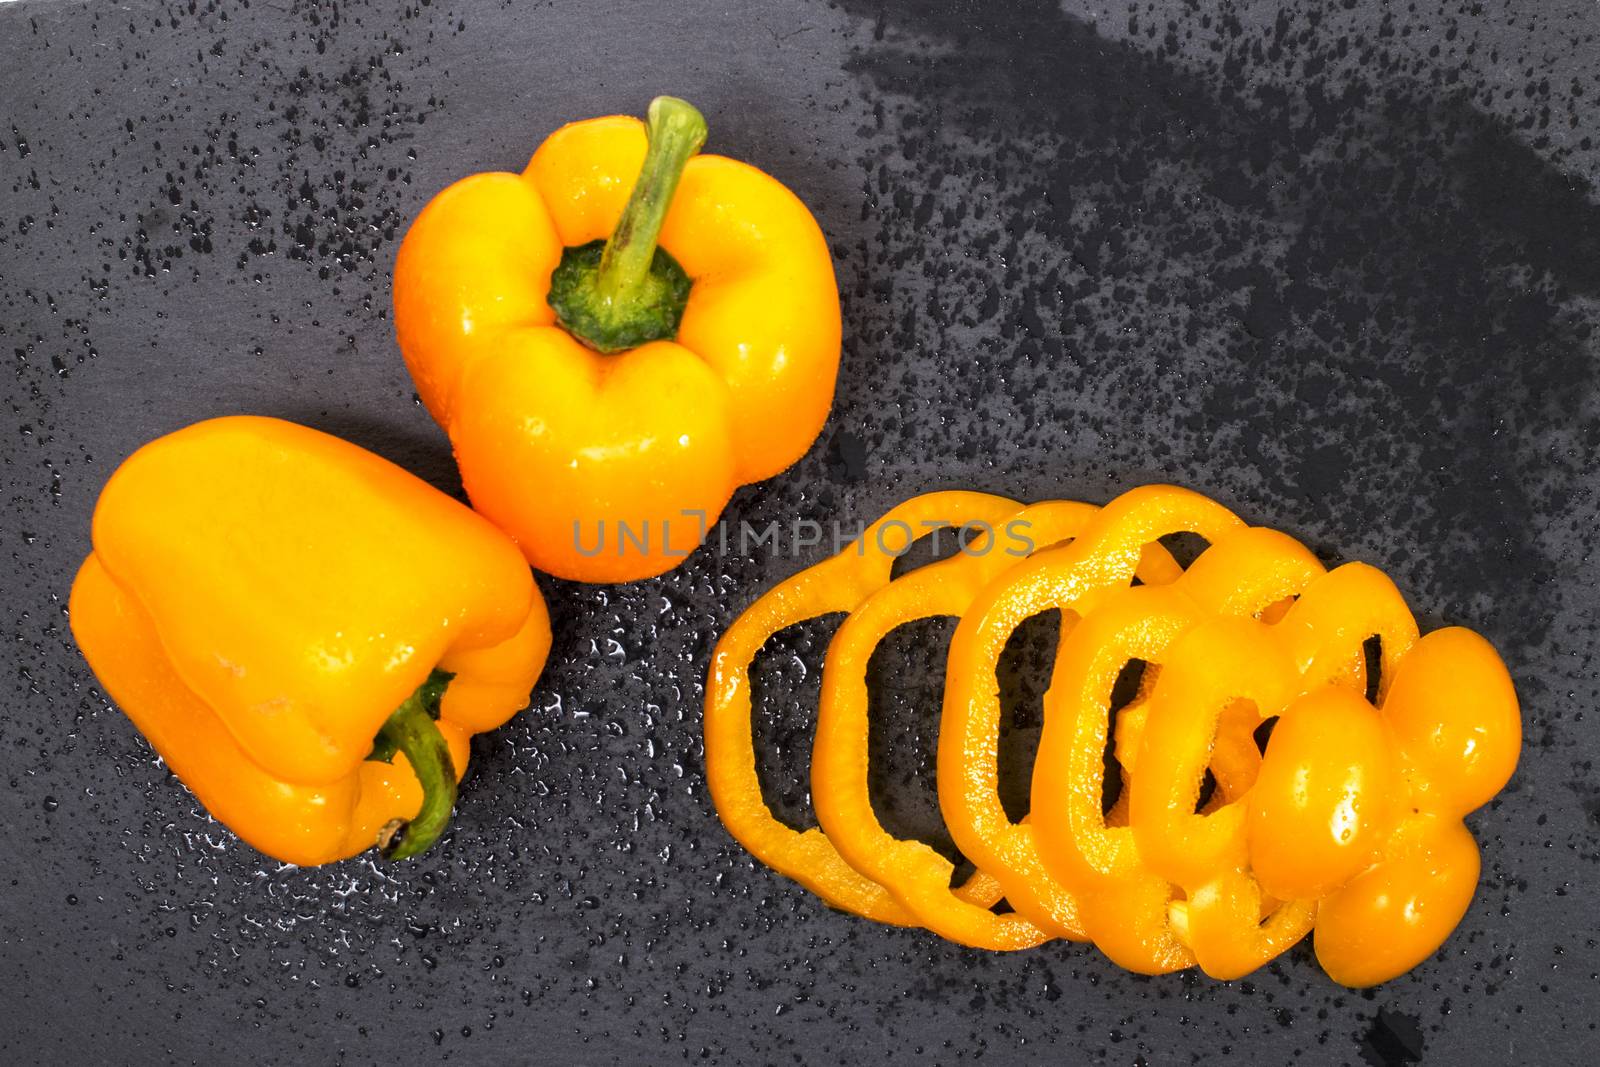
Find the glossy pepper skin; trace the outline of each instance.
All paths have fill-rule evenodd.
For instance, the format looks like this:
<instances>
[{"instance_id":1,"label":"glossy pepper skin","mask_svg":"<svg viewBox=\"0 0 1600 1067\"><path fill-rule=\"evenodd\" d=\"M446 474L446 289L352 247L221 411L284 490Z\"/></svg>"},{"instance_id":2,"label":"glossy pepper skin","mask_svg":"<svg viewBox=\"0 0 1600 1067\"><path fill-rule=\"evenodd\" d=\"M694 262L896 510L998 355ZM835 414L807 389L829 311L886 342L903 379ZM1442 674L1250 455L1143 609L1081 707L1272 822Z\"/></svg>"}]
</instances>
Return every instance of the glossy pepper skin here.
<instances>
[{"instance_id":1,"label":"glossy pepper skin","mask_svg":"<svg viewBox=\"0 0 1600 1067\"><path fill-rule=\"evenodd\" d=\"M1373 864L1321 900L1313 939L1318 960L1330 976L1342 984L1359 987L1380 983L1422 962L1442 944L1466 913L1478 883L1482 863L1477 845L1462 818L1490 801L1510 779L1518 762L1522 737L1520 707L1511 678L1493 647L1479 635L1460 627L1449 627L1422 636L1399 664L1382 698L1380 713L1407 787L1400 821ZM1321 750L1327 736L1307 730L1303 748L1286 751L1283 758L1291 762Z\"/></svg>"},{"instance_id":2,"label":"glossy pepper skin","mask_svg":"<svg viewBox=\"0 0 1600 1067\"><path fill-rule=\"evenodd\" d=\"M69 611L74 636L106 691L213 815L260 852L303 866L337 860L372 848L386 826L418 816L425 792L404 747L387 763L373 758L375 739L419 700L435 668L452 675L437 705L438 723L414 714L411 726L448 747L448 797L466 766L470 735L497 727L525 705L549 649L550 629L543 601L516 547L483 518L382 458L316 430L270 418L230 417L199 423L145 445L121 465L104 488L93 517L93 548L74 582Z\"/></svg>"},{"instance_id":3,"label":"glossy pepper skin","mask_svg":"<svg viewBox=\"0 0 1600 1067\"><path fill-rule=\"evenodd\" d=\"M487 172L463 179L441 192L416 219L402 243L395 268L394 303L399 344L423 402L449 435L473 506L512 536L533 566L566 579L625 582L663 573L691 551L739 485L768 478L797 461L819 433L831 404L840 351L840 310L831 259L823 235L805 206L780 183L746 163L695 153L705 125L689 105L663 97L652 105L649 125L623 115L573 123L550 135L521 174ZM552 306L552 277L559 269L599 288L556 297L566 316ZM673 278L678 266L688 283L686 303L674 304Z\"/></svg>"}]
</instances>

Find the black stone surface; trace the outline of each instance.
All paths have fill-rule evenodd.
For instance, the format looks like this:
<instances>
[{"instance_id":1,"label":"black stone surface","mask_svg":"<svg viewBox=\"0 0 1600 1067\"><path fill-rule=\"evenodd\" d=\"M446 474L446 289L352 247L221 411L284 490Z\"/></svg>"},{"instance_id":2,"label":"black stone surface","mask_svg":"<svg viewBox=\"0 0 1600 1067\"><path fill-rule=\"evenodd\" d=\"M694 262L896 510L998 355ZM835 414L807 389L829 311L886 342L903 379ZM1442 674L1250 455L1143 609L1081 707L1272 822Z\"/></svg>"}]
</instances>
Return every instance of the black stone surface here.
<instances>
[{"instance_id":1,"label":"black stone surface","mask_svg":"<svg viewBox=\"0 0 1600 1067\"><path fill-rule=\"evenodd\" d=\"M1564 1064L1598 1060L1600 821L1596 559L1600 274L1599 9L1585 0L1290 3L845 3L81 2L0 3L0 610L6 647L0 738L0 1061L19 1063L987 1063ZM101 693L71 643L63 606L98 489L119 460L145 440L203 417L244 410L293 418L351 438L459 492L446 441L417 403L390 336L387 277L399 235L432 192L470 171L519 167L543 135L569 118L639 109L662 90L693 98L710 118L713 149L763 165L810 203L835 247L848 324L838 403L821 441L794 470L735 496L729 521L868 520L905 495L943 486L1102 500L1145 480L1172 480L1212 493L1250 519L1291 529L1331 559L1365 559L1391 572L1428 624L1465 622L1502 648L1524 697L1527 749L1510 789L1470 822L1484 849L1483 887L1461 927L1435 958L1404 978L1361 994L1331 986L1303 947L1244 982L1125 975L1082 946L989 956L834 913L751 861L718 826L703 785L698 708L710 642L737 610L803 559L697 556L667 578L615 589L542 582L558 624L555 650L531 710L475 746L475 762L449 839L420 863L280 870L211 822ZM930 777L942 623L893 639L875 660L879 806L894 829L940 841ZM765 771L780 811L805 818L805 747L826 623L782 636L760 665ZM1054 634L1048 619L1029 625L1007 670L1019 709L1006 748L1021 783Z\"/></svg>"}]
</instances>

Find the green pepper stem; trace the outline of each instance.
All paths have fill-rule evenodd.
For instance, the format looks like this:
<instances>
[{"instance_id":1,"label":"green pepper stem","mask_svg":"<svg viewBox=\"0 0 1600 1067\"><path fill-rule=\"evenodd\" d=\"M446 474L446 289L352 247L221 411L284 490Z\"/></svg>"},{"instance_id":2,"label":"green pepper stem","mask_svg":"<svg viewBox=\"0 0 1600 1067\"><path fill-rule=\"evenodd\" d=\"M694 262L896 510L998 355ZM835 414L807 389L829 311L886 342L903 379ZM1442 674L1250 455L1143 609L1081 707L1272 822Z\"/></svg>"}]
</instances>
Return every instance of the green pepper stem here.
<instances>
[{"instance_id":1,"label":"green pepper stem","mask_svg":"<svg viewBox=\"0 0 1600 1067\"><path fill-rule=\"evenodd\" d=\"M687 162L702 148L707 136L707 124L702 114L690 103L676 97L658 96L649 105L646 122L648 149L630 198L602 254L596 286L600 298L611 305L630 304L641 289L652 264L663 222Z\"/></svg>"},{"instance_id":2,"label":"green pepper stem","mask_svg":"<svg viewBox=\"0 0 1600 1067\"><path fill-rule=\"evenodd\" d=\"M559 323L577 340L600 353L619 353L656 340L674 339L686 310L692 280L672 256L659 245L660 231L685 167L704 142L707 128L703 116L689 103L673 97L657 97L649 106L646 126L648 141L646 156L628 202L610 238L566 248L551 276L547 300Z\"/></svg>"},{"instance_id":3,"label":"green pepper stem","mask_svg":"<svg viewBox=\"0 0 1600 1067\"><path fill-rule=\"evenodd\" d=\"M457 778L448 745L428 709L428 682L402 703L388 718L378 734L378 746L389 746L404 753L423 789L423 800L419 813L410 820L393 819L380 830L378 842L382 855L389 860L407 859L419 855L432 846L448 825L457 795Z\"/></svg>"}]
</instances>

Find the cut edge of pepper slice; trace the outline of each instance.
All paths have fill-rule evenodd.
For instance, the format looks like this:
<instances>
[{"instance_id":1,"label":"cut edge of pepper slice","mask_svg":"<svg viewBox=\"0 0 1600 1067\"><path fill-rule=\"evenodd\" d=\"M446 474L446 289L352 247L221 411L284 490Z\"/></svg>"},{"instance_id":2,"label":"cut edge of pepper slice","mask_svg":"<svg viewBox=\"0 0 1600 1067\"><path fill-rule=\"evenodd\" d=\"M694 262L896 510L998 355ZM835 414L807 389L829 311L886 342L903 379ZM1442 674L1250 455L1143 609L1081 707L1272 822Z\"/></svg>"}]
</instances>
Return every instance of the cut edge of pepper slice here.
<instances>
[{"instance_id":1,"label":"cut edge of pepper slice","mask_svg":"<svg viewBox=\"0 0 1600 1067\"><path fill-rule=\"evenodd\" d=\"M1132 587L1115 592L1082 618L1063 640L1044 704L1044 720L1030 793L1036 844L1043 868L1079 898L1086 932L1102 952L1119 966L1137 973L1160 974L1194 965L1192 952L1166 925L1173 888L1141 864L1125 817L1118 826L1103 812L1104 748L1111 725L1111 696L1125 663L1136 658L1159 670L1167 647L1200 617L1195 605L1173 585ZM1143 700L1118 714L1116 744L1119 757L1138 752L1148 692ZM1117 803L1125 815L1137 771L1136 758L1122 758L1123 794Z\"/></svg>"},{"instance_id":2,"label":"cut edge of pepper slice","mask_svg":"<svg viewBox=\"0 0 1600 1067\"><path fill-rule=\"evenodd\" d=\"M867 775L869 723L866 670L873 651L892 629L922 618L962 615L985 584L1020 560L997 551L992 528L984 540L959 554L895 579L862 601L835 633L825 658L812 767L812 795L819 821L845 859L865 876L887 887L924 926L946 938L971 947L1008 951L1034 947L1054 936L1017 912L1001 915L964 900L949 887L954 864L922 842L893 837L882 825L872 808ZM1099 510L1096 506L1071 501L1052 501L1026 507L1007 518L1006 527L1022 522L1036 547L1054 546L1075 536Z\"/></svg>"},{"instance_id":3,"label":"cut edge of pepper slice","mask_svg":"<svg viewBox=\"0 0 1600 1067\"><path fill-rule=\"evenodd\" d=\"M934 524L965 524L975 517L996 516L1001 520L1021 509L1021 503L985 493L939 492L918 496L888 511L841 552L790 577L761 596L732 623L717 642L707 683L704 724L706 776L715 806L728 832L761 862L810 889L832 906L893 925L916 925L914 917L883 887L851 868L820 828L797 831L775 818L762 796L754 749L749 668L759 650L778 631L815 617L851 611L869 594L889 582L895 559ZM972 900L993 896L994 879L975 877L968 885ZM906 531L893 553L885 533L898 525Z\"/></svg>"},{"instance_id":4,"label":"cut edge of pepper slice","mask_svg":"<svg viewBox=\"0 0 1600 1067\"><path fill-rule=\"evenodd\" d=\"M1142 750L1156 692L1172 680L1166 668L1170 650L1209 612L1239 618L1273 616L1326 570L1302 544L1276 531L1252 526L1234 531L1207 548L1176 583L1164 589L1129 589L1115 593L1085 615L1066 644L1044 706L1044 723L1033 786L1033 806L1054 816L1038 822L1036 831L1045 865L1083 897L1086 920L1099 948L1122 967L1146 973L1161 973L1193 965L1187 901L1174 899L1176 887L1148 868L1134 842L1136 817L1117 827L1101 813L1102 766L1100 756L1109 727L1111 690L1125 662L1137 658L1157 669L1154 681L1147 670L1139 713L1130 719L1127 708L1117 718L1117 750ZM1219 731L1209 757L1219 788L1206 812L1224 811L1247 792L1260 761L1251 732L1259 717L1252 714ZM1143 788L1143 756L1120 760L1126 768L1121 806ZM1240 777L1231 780L1224 760L1232 760Z\"/></svg>"},{"instance_id":5,"label":"cut edge of pepper slice","mask_svg":"<svg viewBox=\"0 0 1600 1067\"><path fill-rule=\"evenodd\" d=\"M957 627L950 647L937 770L941 809L956 844L976 865L997 877L1014 909L1047 928L1084 937L1071 896L1043 869L1030 825L1013 823L1004 811L998 792L998 736L1000 717L996 668L1009 635L1027 618L1053 608L1062 610L1064 631L1068 617L1096 595L1131 582L1149 546L1170 534L1193 531L1212 543L1245 524L1222 506L1197 493L1172 486L1145 486L1128 491L1107 504L1075 541L1055 551L1042 554L1003 575L982 592Z\"/></svg>"}]
</instances>

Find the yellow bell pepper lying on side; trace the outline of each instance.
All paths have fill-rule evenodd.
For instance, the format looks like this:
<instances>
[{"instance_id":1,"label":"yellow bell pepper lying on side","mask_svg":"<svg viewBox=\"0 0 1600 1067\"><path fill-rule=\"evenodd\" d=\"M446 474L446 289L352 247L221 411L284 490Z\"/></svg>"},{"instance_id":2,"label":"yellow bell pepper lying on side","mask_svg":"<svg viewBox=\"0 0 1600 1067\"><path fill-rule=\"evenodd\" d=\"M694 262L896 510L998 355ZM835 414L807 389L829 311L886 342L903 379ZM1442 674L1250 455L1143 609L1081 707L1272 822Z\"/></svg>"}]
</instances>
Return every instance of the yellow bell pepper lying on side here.
<instances>
[{"instance_id":1,"label":"yellow bell pepper lying on side","mask_svg":"<svg viewBox=\"0 0 1600 1067\"><path fill-rule=\"evenodd\" d=\"M358 447L301 425L268 418L229 417L196 424L141 447L111 477L94 511L93 550L77 575L69 605L73 634L106 690L211 813L254 847L283 861L306 865L342 859L380 843L391 859L417 855L447 826L472 734L497 727L526 705L550 646L549 619L541 596L517 547L483 518L395 465Z\"/></svg>"}]
</instances>

